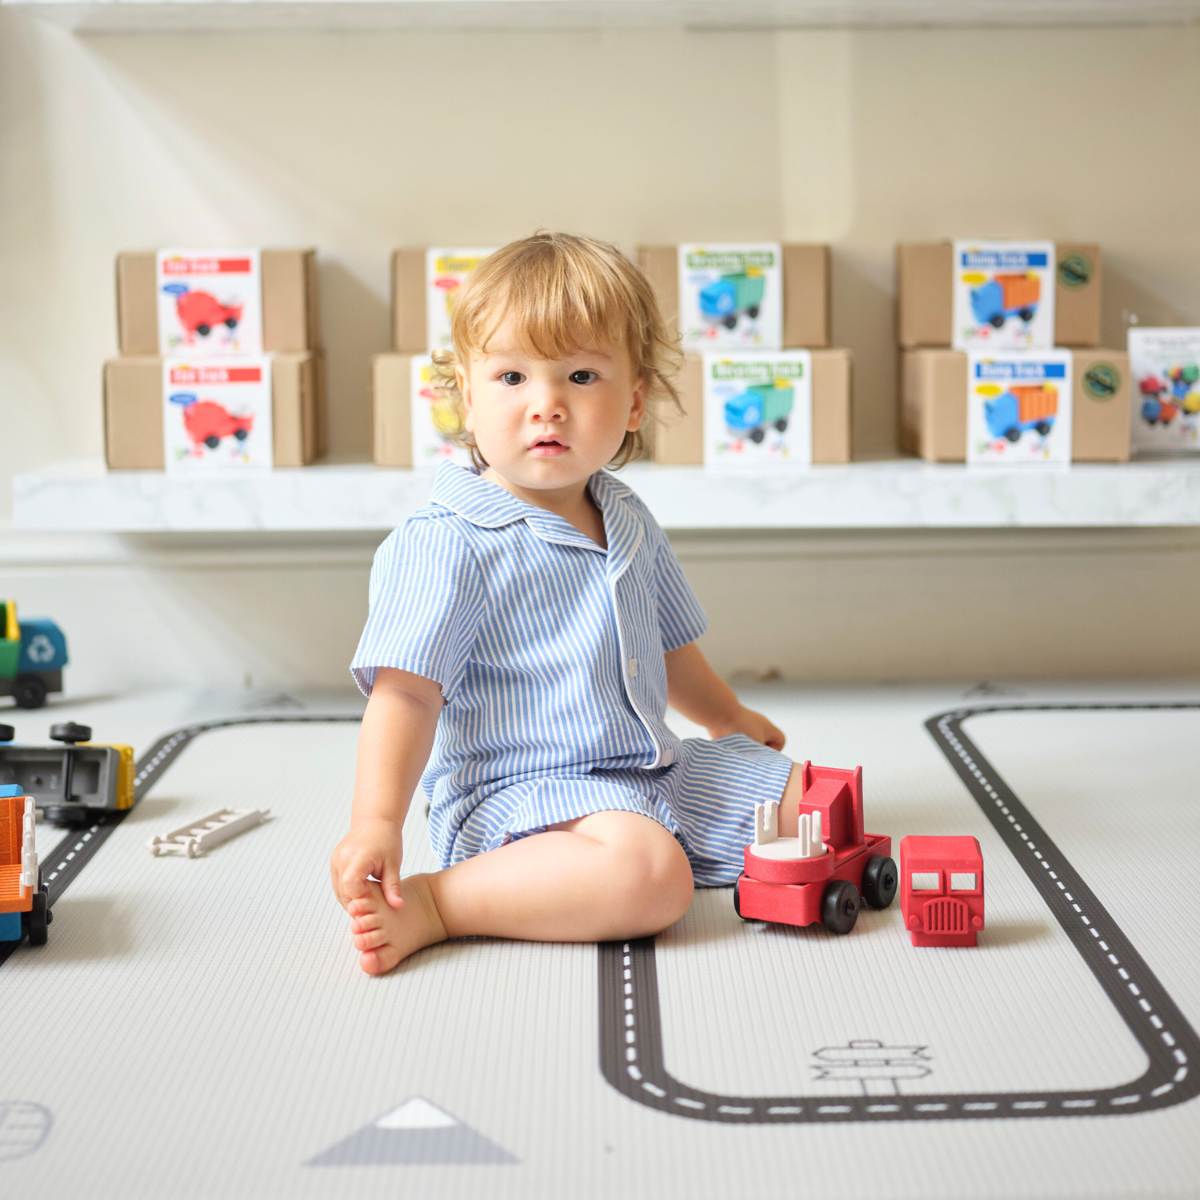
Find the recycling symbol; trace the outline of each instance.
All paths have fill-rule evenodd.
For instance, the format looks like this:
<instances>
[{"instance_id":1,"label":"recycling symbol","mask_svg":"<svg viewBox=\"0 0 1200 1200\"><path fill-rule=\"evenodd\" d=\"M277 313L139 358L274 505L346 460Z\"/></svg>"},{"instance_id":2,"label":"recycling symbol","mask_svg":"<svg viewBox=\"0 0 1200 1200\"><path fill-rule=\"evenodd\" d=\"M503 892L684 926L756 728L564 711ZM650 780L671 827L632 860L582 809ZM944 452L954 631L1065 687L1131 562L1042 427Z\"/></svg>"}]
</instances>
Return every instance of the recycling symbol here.
<instances>
[{"instance_id":1,"label":"recycling symbol","mask_svg":"<svg viewBox=\"0 0 1200 1200\"><path fill-rule=\"evenodd\" d=\"M34 663L48 663L54 658L55 654L54 646L48 636L44 634L38 634L28 644L26 654L30 661Z\"/></svg>"}]
</instances>

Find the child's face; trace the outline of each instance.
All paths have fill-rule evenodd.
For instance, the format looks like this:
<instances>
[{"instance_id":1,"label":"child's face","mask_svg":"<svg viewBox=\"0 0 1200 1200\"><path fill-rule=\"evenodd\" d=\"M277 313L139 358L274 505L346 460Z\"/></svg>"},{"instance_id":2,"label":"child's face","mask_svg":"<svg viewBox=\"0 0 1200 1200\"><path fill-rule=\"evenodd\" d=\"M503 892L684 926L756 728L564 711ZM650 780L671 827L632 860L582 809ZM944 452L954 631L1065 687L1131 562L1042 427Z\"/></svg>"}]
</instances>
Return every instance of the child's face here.
<instances>
[{"instance_id":1,"label":"child's face","mask_svg":"<svg viewBox=\"0 0 1200 1200\"><path fill-rule=\"evenodd\" d=\"M487 352L457 370L464 403L466 429L472 433L484 458L496 473L517 486L533 489L564 488L583 483L617 453L627 432L638 429L645 412L646 385L634 375L628 351L621 345L605 345L582 350L565 359L539 359L523 348L507 324L492 337Z\"/></svg>"}]
</instances>

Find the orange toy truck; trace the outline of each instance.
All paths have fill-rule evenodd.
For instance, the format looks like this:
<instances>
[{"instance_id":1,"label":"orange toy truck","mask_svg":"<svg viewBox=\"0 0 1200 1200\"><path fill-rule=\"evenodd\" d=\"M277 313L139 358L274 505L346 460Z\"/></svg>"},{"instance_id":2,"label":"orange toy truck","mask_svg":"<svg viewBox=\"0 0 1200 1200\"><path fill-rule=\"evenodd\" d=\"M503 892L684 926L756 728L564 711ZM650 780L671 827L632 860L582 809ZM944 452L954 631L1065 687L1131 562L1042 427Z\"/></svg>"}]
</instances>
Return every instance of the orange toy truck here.
<instances>
[{"instance_id":1,"label":"orange toy truck","mask_svg":"<svg viewBox=\"0 0 1200 1200\"><path fill-rule=\"evenodd\" d=\"M23 794L23 789L15 785L0 786L0 942L16 942L27 936L31 945L44 945L47 940L50 915L46 888L41 881L35 842L35 811L33 798Z\"/></svg>"}]
</instances>

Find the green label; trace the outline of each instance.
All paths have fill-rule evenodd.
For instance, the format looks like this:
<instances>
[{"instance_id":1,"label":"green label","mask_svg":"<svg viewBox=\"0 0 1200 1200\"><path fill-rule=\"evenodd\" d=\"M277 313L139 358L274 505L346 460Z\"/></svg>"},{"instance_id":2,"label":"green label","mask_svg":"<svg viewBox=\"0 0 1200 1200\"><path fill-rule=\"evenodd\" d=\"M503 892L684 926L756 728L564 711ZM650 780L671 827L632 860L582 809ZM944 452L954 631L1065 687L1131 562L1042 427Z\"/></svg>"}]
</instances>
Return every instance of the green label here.
<instances>
[{"instance_id":1,"label":"green label","mask_svg":"<svg viewBox=\"0 0 1200 1200\"><path fill-rule=\"evenodd\" d=\"M743 362L719 361L713 365L713 379L718 380L742 380L769 381L776 378L799 379L803 377L804 368L802 363L788 360L776 362Z\"/></svg>"},{"instance_id":2,"label":"green label","mask_svg":"<svg viewBox=\"0 0 1200 1200\"><path fill-rule=\"evenodd\" d=\"M1091 283L1094 271L1092 260L1085 254L1073 252L1063 256L1058 262L1057 267L1058 281L1068 290L1078 290Z\"/></svg>"},{"instance_id":3,"label":"green label","mask_svg":"<svg viewBox=\"0 0 1200 1200\"><path fill-rule=\"evenodd\" d=\"M1085 394L1092 399L1099 401L1107 401L1113 398L1120 389L1122 380L1120 372L1110 363L1100 362L1090 366L1082 376L1082 387Z\"/></svg>"},{"instance_id":4,"label":"green label","mask_svg":"<svg viewBox=\"0 0 1200 1200\"><path fill-rule=\"evenodd\" d=\"M719 270L723 272L743 272L749 268L767 269L775 266L775 252L768 250L751 250L753 251L689 252L686 257L687 268Z\"/></svg>"}]
</instances>

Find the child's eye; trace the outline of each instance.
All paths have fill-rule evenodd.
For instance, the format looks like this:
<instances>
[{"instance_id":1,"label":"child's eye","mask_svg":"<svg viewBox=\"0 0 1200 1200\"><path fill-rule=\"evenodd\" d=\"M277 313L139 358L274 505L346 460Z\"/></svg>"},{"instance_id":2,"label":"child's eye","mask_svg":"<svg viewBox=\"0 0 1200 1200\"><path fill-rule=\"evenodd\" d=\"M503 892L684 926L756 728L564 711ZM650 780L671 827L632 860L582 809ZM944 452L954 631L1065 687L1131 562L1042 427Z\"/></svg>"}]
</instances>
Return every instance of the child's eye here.
<instances>
[{"instance_id":1,"label":"child's eye","mask_svg":"<svg viewBox=\"0 0 1200 1200\"><path fill-rule=\"evenodd\" d=\"M598 378L598 373L590 370L577 370L571 374L569 378L572 383L579 384L589 384Z\"/></svg>"},{"instance_id":2,"label":"child's eye","mask_svg":"<svg viewBox=\"0 0 1200 1200\"><path fill-rule=\"evenodd\" d=\"M525 377L520 372L512 371L504 372L500 377L500 381L506 385L515 387L524 381Z\"/></svg>"}]
</instances>

